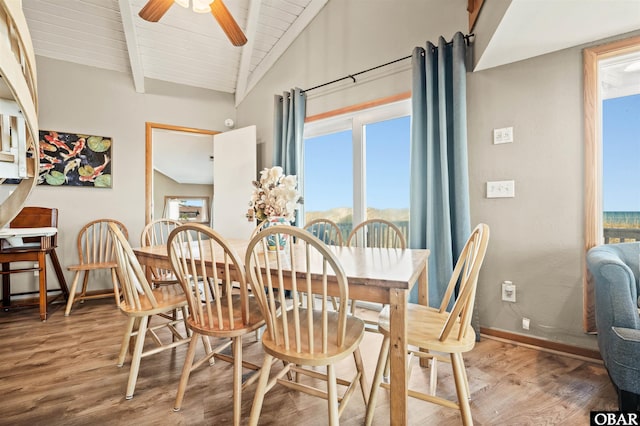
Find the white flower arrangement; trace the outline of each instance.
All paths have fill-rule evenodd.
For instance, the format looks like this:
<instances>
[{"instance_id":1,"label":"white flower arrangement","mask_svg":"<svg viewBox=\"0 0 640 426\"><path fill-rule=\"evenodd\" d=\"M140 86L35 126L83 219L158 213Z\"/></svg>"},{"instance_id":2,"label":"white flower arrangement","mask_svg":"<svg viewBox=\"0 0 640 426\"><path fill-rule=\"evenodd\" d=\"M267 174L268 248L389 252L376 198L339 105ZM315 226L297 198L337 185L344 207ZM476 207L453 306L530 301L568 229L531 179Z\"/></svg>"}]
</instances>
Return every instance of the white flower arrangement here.
<instances>
[{"instance_id":1,"label":"white flower arrangement","mask_svg":"<svg viewBox=\"0 0 640 426\"><path fill-rule=\"evenodd\" d=\"M281 216L289 221L293 221L295 212L303 202L301 195L297 190L297 177L294 175L284 175L282 167L277 166L270 168L266 168L260 171L260 181L253 181L254 188L250 204L256 213L257 219L261 221L273 216Z\"/></svg>"}]
</instances>

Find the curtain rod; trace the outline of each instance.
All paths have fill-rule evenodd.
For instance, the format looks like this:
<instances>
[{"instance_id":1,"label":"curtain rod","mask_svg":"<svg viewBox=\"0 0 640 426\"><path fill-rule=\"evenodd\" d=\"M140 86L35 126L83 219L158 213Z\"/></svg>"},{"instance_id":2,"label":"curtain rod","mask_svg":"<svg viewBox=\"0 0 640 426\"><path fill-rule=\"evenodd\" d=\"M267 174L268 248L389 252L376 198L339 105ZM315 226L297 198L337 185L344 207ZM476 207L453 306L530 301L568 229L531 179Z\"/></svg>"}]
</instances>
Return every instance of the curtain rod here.
<instances>
[{"instance_id":1,"label":"curtain rod","mask_svg":"<svg viewBox=\"0 0 640 426\"><path fill-rule=\"evenodd\" d=\"M308 92L343 80L350 79L355 83L356 83L355 77L362 74L396 63L407 59L411 59L412 55L406 56L365 70L336 79L307 89L303 89L302 92ZM468 44L470 38L474 36L473 32L472 34L463 35L464 41ZM446 45L452 44L454 42L447 42Z\"/></svg>"}]
</instances>

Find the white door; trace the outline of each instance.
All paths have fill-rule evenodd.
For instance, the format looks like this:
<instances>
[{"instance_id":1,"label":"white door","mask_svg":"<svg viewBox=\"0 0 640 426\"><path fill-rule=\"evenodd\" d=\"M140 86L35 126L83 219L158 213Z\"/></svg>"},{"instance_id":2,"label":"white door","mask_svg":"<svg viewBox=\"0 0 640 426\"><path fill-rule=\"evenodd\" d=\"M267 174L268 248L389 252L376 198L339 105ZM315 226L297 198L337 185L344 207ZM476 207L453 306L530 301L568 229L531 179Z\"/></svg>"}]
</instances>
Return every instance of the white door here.
<instances>
[{"instance_id":1,"label":"white door","mask_svg":"<svg viewBox=\"0 0 640 426\"><path fill-rule=\"evenodd\" d=\"M246 217L253 188L252 182L256 179L256 126L250 126L243 128L225 132L214 135L213 148L214 187L213 206L213 228L226 238L248 239L255 226L255 219Z\"/></svg>"}]
</instances>

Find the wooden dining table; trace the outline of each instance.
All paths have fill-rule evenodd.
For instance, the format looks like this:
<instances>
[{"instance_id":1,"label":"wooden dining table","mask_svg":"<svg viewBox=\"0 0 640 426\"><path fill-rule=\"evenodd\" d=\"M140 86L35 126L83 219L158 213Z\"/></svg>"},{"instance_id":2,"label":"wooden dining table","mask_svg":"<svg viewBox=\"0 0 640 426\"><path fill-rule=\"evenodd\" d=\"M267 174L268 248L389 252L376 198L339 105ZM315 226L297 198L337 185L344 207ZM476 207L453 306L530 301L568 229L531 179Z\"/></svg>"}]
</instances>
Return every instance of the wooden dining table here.
<instances>
[{"instance_id":1,"label":"wooden dining table","mask_svg":"<svg viewBox=\"0 0 640 426\"><path fill-rule=\"evenodd\" d=\"M349 287L349 297L356 300L387 304L390 308L390 392L390 425L407 425L407 388L408 382L407 367L407 305L409 293L414 285L418 285L418 303L428 305L428 273L427 269L429 253L428 249L401 249L345 247L330 246L347 275ZM140 263L145 266L150 267L171 269L166 245L133 248ZM244 259L248 240L228 240L241 259Z\"/></svg>"}]
</instances>

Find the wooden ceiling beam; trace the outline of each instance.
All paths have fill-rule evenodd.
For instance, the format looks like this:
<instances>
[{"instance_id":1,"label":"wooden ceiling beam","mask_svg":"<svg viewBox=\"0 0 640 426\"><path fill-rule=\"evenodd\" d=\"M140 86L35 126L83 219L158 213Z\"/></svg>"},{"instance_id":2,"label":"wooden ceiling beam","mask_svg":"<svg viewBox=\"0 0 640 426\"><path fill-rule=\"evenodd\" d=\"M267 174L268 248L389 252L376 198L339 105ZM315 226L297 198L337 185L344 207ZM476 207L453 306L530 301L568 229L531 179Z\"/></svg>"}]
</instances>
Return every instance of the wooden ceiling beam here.
<instances>
[{"instance_id":1,"label":"wooden ceiling beam","mask_svg":"<svg viewBox=\"0 0 640 426\"><path fill-rule=\"evenodd\" d=\"M137 93L145 93L144 80L144 72L138 49L138 46L133 15L129 1L130 0L119 0L120 11L127 47L130 64L134 86Z\"/></svg>"},{"instance_id":2,"label":"wooden ceiling beam","mask_svg":"<svg viewBox=\"0 0 640 426\"><path fill-rule=\"evenodd\" d=\"M484 0L468 0L467 6L467 10L469 14L469 32L471 33L476 22L478 15L483 4Z\"/></svg>"},{"instance_id":3,"label":"wooden ceiling beam","mask_svg":"<svg viewBox=\"0 0 640 426\"><path fill-rule=\"evenodd\" d=\"M247 43L243 46L239 68L236 82L235 101L236 108L242 98L244 98L248 84L249 72L255 44L260 11L262 0L253 0L250 2L247 19L247 23L245 31L247 39Z\"/></svg>"}]
</instances>

